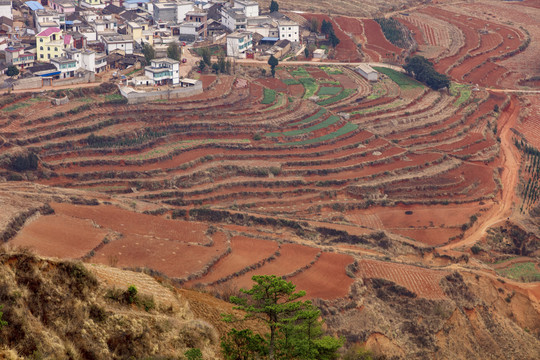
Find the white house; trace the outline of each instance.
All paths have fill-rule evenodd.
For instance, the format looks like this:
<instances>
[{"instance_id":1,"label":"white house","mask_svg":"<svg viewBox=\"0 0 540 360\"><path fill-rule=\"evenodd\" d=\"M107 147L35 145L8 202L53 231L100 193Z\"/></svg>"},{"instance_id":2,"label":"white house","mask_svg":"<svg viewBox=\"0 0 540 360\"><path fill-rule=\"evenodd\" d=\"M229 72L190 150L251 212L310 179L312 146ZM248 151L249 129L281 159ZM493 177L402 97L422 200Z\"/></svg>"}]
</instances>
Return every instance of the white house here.
<instances>
[{"instance_id":1,"label":"white house","mask_svg":"<svg viewBox=\"0 0 540 360\"><path fill-rule=\"evenodd\" d=\"M355 68L356 72L357 72L369 81L377 81L378 79L378 72L372 68L372 67L367 64L360 64Z\"/></svg>"},{"instance_id":2,"label":"white house","mask_svg":"<svg viewBox=\"0 0 540 360\"><path fill-rule=\"evenodd\" d=\"M238 31L231 34L227 35L227 56L234 57L244 57L245 52L252 49L253 45L252 40L252 33L245 31Z\"/></svg>"},{"instance_id":3,"label":"white house","mask_svg":"<svg viewBox=\"0 0 540 360\"><path fill-rule=\"evenodd\" d=\"M280 40L288 40L292 42L300 42L300 27L298 23L288 20L278 20L278 26L279 36Z\"/></svg>"},{"instance_id":4,"label":"white house","mask_svg":"<svg viewBox=\"0 0 540 360\"><path fill-rule=\"evenodd\" d=\"M186 14L194 10L194 3L190 1L180 1L176 3L177 8L176 9L176 14L177 23L181 23L186 18Z\"/></svg>"},{"instance_id":5,"label":"white house","mask_svg":"<svg viewBox=\"0 0 540 360\"><path fill-rule=\"evenodd\" d=\"M0 17L3 16L4 16L10 19L13 19L12 10L12 1L10 0L0 0Z\"/></svg>"},{"instance_id":6,"label":"white house","mask_svg":"<svg viewBox=\"0 0 540 360\"><path fill-rule=\"evenodd\" d=\"M80 50L82 49L71 48L73 49L66 49L65 52L67 58L73 60L77 61L77 68L82 68L82 69L94 72L96 71L96 52L88 49Z\"/></svg>"},{"instance_id":7,"label":"white house","mask_svg":"<svg viewBox=\"0 0 540 360\"><path fill-rule=\"evenodd\" d=\"M75 73L75 72L78 68L77 65L77 61L73 59L70 59L64 56L60 57L54 58L50 60L51 64L55 66L60 72L60 78L66 78L73 77Z\"/></svg>"},{"instance_id":8,"label":"white house","mask_svg":"<svg viewBox=\"0 0 540 360\"><path fill-rule=\"evenodd\" d=\"M225 9L223 7L221 15L222 25L228 29L233 32L240 29L245 29L247 26L247 18L245 14L242 9L238 8L231 8Z\"/></svg>"},{"instance_id":9,"label":"white house","mask_svg":"<svg viewBox=\"0 0 540 360\"><path fill-rule=\"evenodd\" d=\"M258 2L250 0L235 0L234 3L234 7L237 8L241 8L246 16L247 17L254 17L259 16L259 6Z\"/></svg>"},{"instance_id":10,"label":"white house","mask_svg":"<svg viewBox=\"0 0 540 360\"><path fill-rule=\"evenodd\" d=\"M146 85L163 85L170 84L175 85L179 84L180 80L179 71L179 61L174 60L169 58L151 59L151 65L145 67L145 77L149 79Z\"/></svg>"},{"instance_id":11,"label":"white house","mask_svg":"<svg viewBox=\"0 0 540 360\"><path fill-rule=\"evenodd\" d=\"M109 54L113 51L118 50L122 51L126 55L133 54L133 38L129 35L112 35L110 36L101 36L101 40L104 44L106 53Z\"/></svg>"}]
</instances>

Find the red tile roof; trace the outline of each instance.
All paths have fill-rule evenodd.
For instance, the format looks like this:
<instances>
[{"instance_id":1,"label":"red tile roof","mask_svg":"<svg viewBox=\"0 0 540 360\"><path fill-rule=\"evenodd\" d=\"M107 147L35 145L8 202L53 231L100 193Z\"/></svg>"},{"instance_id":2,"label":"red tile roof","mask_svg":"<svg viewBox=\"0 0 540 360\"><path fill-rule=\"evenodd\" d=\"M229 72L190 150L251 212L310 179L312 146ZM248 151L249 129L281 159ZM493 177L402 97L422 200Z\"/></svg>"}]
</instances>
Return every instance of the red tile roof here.
<instances>
[{"instance_id":1,"label":"red tile roof","mask_svg":"<svg viewBox=\"0 0 540 360\"><path fill-rule=\"evenodd\" d=\"M56 27L51 27L53 28L48 28L44 30L35 36L49 36L54 33L61 32L61 30L60 29Z\"/></svg>"}]
</instances>

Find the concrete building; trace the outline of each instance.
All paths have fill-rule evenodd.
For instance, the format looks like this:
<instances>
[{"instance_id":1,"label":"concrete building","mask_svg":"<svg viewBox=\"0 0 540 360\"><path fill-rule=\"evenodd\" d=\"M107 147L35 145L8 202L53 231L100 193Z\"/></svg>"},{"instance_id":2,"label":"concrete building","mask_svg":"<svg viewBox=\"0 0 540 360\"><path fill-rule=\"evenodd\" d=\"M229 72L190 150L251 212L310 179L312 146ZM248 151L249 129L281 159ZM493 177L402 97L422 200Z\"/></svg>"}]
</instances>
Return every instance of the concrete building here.
<instances>
[{"instance_id":1,"label":"concrete building","mask_svg":"<svg viewBox=\"0 0 540 360\"><path fill-rule=\"evenodd\" d=\"M298 23L288 20L279 20L278 23L279 36L280 40L287 40L291 42L300 42L300 27Z\"/></svg>"},{"instance_id":2,"label":"concrete building","mask_svg":"<svg viewBox=\"0 0 540 360\"><path fill-rule=\"evenodd\" d=\"M108 66L107 61L107 55L104 53L97 53L95 57L95 73L100 73L106 70L107 70Z\"/></svg>"},{"instance_id":3,"label":"concrete building","mask_svg":"<svg viewBox=\"0 0 540 360\"><path fill-rule=\"evenodd\" d=\"M4 16L10 19L13 19L12 10L12 1L10 0L0 0L0 17L3 16Z\"/></svg>"},{"instance_id":4,"label":"concrete building","mask_svg":"<svg viewBox=\"0 0 540 360\"><path fill-rule=\"evenodd\" d=\"M103 0L80 0L80 6L84 8L98 9L102 9L106 7L105 1Z\"/></svg>"},{"instance_id":5,"label":"concrete building","mask_svg":"<svg viewBox=\"0 0 540 360\"><path fill-rule=\"evenodd\" d=\"M154 41L153 30L149 29L148 23L127 22L126 27L126 31L127 35L131 35L134 41L140 44L143 43L147 43L153 46Z\"/></svg>"},{"instance_id":6,"label":"concrete building","mask_svg":"<svg viewBox=\"0 0 540 360\"><path fill-rule=\"evenodd\" d=\"M119 51L126 55L133 54L133 38L129 35L113 35L109 36L102 36L100 40L104 43L105 51L107 55L114 51L118 50Z\"/></svg>"},{"instance_id":7,"label":"concrete building","mask_svg":"<svg viewBox=\"0 0 540 360\"><path fill-rule=\"evenodd\" d=\"M199 24L203 26L203 29L202 36L205 37L207 36L207 23L208 19L206 11L198 10L187 12L184 21L187 22L194 22Z\"/></svg>"},{"instance_id":8,"label":"concrete building","mask_svg":"<svg viewBox=\"0 0 540 360\"><path fill-rule=\"evenodd\" d=\"M49 7L61 14L69 14L75 12L75 7L74 3L70 0L49 0Z\"/></svg>"},{"instance_id":9,"label":"concrete building","mask_svg":"<svg viewBox=\"0 0 540 360\"><path fill-rule=\"evenodd\" d=\"M245 57L245 53L253 48L252 37L252 33L245 31L238 31L231 34L227 35L227 56L234 57Z\"/></svg>"},{"instance_id":10,"label":"concrete building","mask_svg":"<svg viewBox=\"0 0 540 360\"><path fill-rule=\"evenodd\" d=\"M77 69L81 68L85 70L95 72L96 68L95 69L96 61L96 52L92 50L86 49L80 50L82 49L77 49L71 48L73 49L66 49L65 52L67 58L73 60L77 61Z\"/></svg>"},{"instance_id":11,"label":"concrete building","mask_svg":"<svg viewBox=\"0 0 540 360\"><path fill-rule=\"evenodd\" d=\"M176 3L177 7L177 13L176 20L177 18L177 23L179 23L185 19L186 19L186 14L194 10L194 3L190 1L180 1Z\"/></svg>"},{"instance_id":12,"label":"concrete building","mask_svg":"<svg viewBox=\"0 0 540 360\"><path fill-rule=\"evenodd\" d=\"M246 29L247 25L247 18L245 14L242 9L236 8L228 8L230 9L222 8L222 24L228 29L233 32L242 29Z\"/></svg>"},{"instance_id":13,"label":"concrete building","mask_svg":"<svg viewBox=\"0 0 540 360\"><path fill-rule=\"evenodd\" d=\"M145 67L145 77L149 79L147 85L163 85L170 84L175 85L179 84L180 80L179 71L179 61L167 58L160 58L151 60L151 65Z\"/></svg>"},{"instance_id":14,"label":"concrete building","mask_svg":"<svg viewBox=\"0 0 540 360\"><path fill-rule=\"evenodd\" d=\"M153 16L154 22L158 22L177 23L177 5L173 1L168 3L154 3L153 8Z\"/></svg>"},{"instance_id":15,"label":"concrete building","mask_svg":"<svg viewBox=\"0 0 540 360\"><path fill-rule=\"evenodd\" d=\"M241 8L246 16L247 17L254 17L259 16L259 6L258 2L250 0L234 0L234 7L237 8Z\"/></svg>"},{"instance_id":16,"label":"concrete building","mask_svg":"<svg viewBox=\"0 0 540 360\"><path fill-rule=\"evenodd\" d=\"M369 81L378 81L378 72L372 68L372 67L367 64L360 64L355 68L356 72L357 72Z\"/></svg>"},{"instance_id":17,"label":"concrete building","mask_svg":"<svg viewBox=\"0 0 540 360\"><path fill-rule=\"evenodd\" d=\"M33 65L35 61L35 54L28 52L27 53L23 47L8 47L4 50L7 66L12 65L16 66L20 68L24 68Z\"/></svg>"},{"instance_id":18,"label":"concrete building","mask_svg":"<svg viewBox=\"0 0 540 360\"><path fill-rule=\"evenodd\" d=\"M34 23L38 32L42 32L44 30L48 28L55 27L60 28L65 22L65 15L57 13L59 12L48 10L41 10L37 9L39 10L34 11L33 17L34 19Z\"/></svg>"},{"instance_id":19,"label":"concrete building","mask_svg":"<svg viewBox=\"0 0 540 360\"><path fill-rule=\"evenodd\" d=\"M78 67L77 66L77 61L73 59L70 59L64 56L60 57L58 57L50 60L51 64L55 66L58 71L60 71L59 77L62 78L66 78L73 77Z\"/></svg>"},{"instance_id":20,"label":"concrete building","mask_svg":"<svg viewBox=\"0 0 540 360\"><path fill-rule=\"evenodd\" d=\"M47 62L52 59L62 56L65 48L71 48L73 45L73 39L71 35L65 34L58 28L52 27L54 28L48 28L36 35L36 42L37 56L36 60L42 62Z\"/></svg>"}]
</instances>

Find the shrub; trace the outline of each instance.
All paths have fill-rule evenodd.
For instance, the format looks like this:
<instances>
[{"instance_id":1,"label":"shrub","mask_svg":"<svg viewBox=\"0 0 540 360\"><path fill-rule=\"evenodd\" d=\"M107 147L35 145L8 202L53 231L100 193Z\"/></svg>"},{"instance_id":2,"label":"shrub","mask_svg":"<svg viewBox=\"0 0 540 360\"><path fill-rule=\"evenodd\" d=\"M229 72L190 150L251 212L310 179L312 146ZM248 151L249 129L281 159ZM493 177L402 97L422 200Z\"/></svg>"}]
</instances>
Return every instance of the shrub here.
<instances>
[{"instance_id":1,"label":"shrub","mask_svg":"<svg viewBox=\"0 0 540 360\"><path fill-rule=\"evenodd\" d=\"M11 163L11 168L14 170L19 172L23 171L32 170L36 170L38 166L38 158L36 154L32 153L29 153L25 155L20 155L14 158Z\"/></svg>"},{"instance_id":2,"label":"shrub","mask_svg":"<svg viewBox=\"0 0 540 360\"><path fill-rule=\"evenodd\" d=\"M184 354L187 360L202 360L203 358L201 350L197 348L194 348L187 350Z\"/></svg>"},{"instance_id":3,"label":"shrub","mask_svg":"<svg viewBox=\"0 0 540 360\"><path fill-rule=\"evenodd\" d=\"M482 249L479 245L475 244L475 245L471 247L471 250L474 255L475 255L479 254L482 250Z\"/></svg>"}]
</instances>

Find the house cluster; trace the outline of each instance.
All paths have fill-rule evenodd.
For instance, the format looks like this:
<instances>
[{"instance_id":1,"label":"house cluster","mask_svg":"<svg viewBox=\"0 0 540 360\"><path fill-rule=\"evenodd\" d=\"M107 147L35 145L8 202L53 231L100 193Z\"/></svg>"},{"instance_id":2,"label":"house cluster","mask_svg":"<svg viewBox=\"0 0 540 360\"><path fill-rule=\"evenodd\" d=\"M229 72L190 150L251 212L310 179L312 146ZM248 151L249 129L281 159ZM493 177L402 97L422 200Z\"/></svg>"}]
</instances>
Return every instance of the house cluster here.
<instances>
[{"instance_id":1,"label":"house cluster","mask_svg":"<svg viewBox=\"0 0 540 360\"><path fill-rule=\"evenodd\" d=\"M98 74L109 69L123 69L138 64L147 66L144 72L149 84L178 83L178 68L180 64L170 65L171 59L166 59L167 49L172 42L182 45L187 43L226 44L228 57L251 57L257 52L264 55L282 55L301 40L300 25L278 12L261 15L258 2L251 0L82 0L42 0L38 1L0 0L0 50L5 56L0 62L0 71L4 72L11 66L15 66L22 72L22 76L39 76L60 79L82 76L87 73ZM143 50L145 43L153 47L158 63L145 64ZM164 66L171 70L164 71Z\"/></svg>"}]
</instances>

